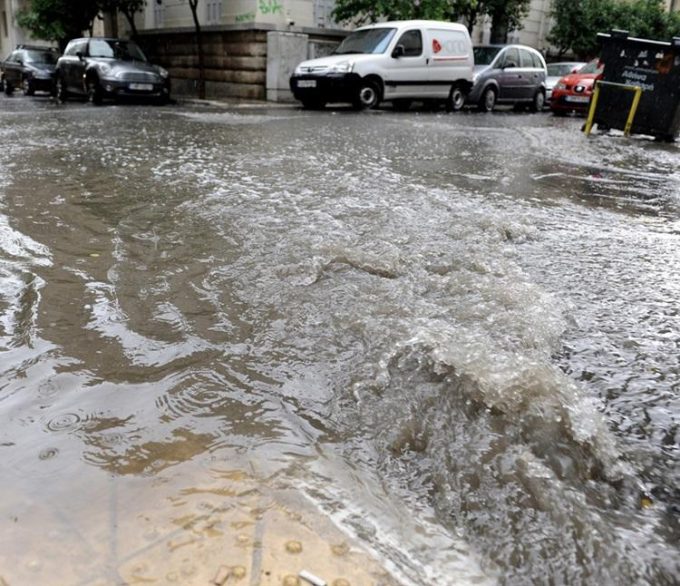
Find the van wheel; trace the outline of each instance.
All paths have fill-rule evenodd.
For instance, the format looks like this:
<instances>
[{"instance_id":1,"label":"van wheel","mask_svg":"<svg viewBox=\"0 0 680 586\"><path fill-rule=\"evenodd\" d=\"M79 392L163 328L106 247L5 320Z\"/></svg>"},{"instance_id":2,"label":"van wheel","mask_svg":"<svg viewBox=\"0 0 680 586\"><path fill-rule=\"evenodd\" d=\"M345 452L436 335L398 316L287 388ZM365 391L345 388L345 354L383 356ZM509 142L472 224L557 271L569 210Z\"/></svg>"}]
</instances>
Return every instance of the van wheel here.
<instances>
[{"instance_id":1,"label":"van wheel","mask_svg":"<svg viewBox=\"0 0 680 586\"><path fill-rule=\"evenodd\" d=\"M531 106L531 112L541 112L545 105L545 95L543 91L540 90L535 93Z\"/></svg>"},{"instance_id":2,"label":"van wheel","mask_svg":"<svg viewBox=\"0 0 680 586\"><path fill-rule=\"evenodd\" d=\"M465 101L466 97L465 93L459 85L454 85L451 90L446 103L446 110L449 112L455 112L459 111L463 108Z\"/></svg>"},{"instance_id":3,"label":"van wheel","mask_svg":"<svg viewBox=\"0 0 680 586\"><path fill-rule=\"evenodd\" d=\"M365 109L375 109L379 104L381 99L379 87L374 81L368 80L362 80L359 87L357 94L353 102L354 108L358 110Z\"/></svg>"},{"instance_id":4,"label":"van wheel","mask_svg":"<svg viewBox=\"0 0 680 586\"><path fill-rule=\"evenodd\" d=\"M401 99L397 99L393 100L392 105L393 109L397 111L404 112L409 110L412 104L412 100L403 98Z\"/></svg>"},{"instance_id":5,"label":"van wheel","mask_svg":"<svg viewBox=\"0 0 680 586\"><path fill-rule=\"evenodd\" d=\"M479 109L484 112L492 112L495 106L497 97L495 89L493 87L489 87L484 90L481 98L478 105Z\"/></svg>"}]
</instances>

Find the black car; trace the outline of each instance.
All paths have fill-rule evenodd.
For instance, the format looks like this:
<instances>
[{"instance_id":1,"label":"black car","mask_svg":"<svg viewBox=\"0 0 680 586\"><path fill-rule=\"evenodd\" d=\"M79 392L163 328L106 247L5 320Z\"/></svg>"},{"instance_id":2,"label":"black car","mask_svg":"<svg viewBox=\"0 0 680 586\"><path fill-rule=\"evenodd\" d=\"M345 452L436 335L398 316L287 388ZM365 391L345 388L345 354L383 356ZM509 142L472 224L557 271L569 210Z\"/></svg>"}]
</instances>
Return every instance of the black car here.
<instances>
[{"instance_id":1,"label":"black car","mask_svg":"<svg viewBox=\"0 0 680 586\"><path fill-rule=\"evenodd\" d=\"M0 65L0 81L7 95L11 95L15 89L22 89L26 95L33 95L36 91L51 92L53 88L53 81L56 63L59 55L55 50L48 47L41 46L19 45Z\"/></svg>"},{"instance_id":2,"label":"black car","mask_svg":"<svg viewBox=\"0 0 680 586\"><path fill-rule=\"evenodd\" d=\"M59 100L63 102L71 95L86 96L93 104L100 105L104 99L143 98L165 103L170 100L170 77L166 70L149 62L140 48L132 41L114 38L102 38L94 37L71 40L57 63L55 75L55 92Z\"/></svg>"}]
</instances>

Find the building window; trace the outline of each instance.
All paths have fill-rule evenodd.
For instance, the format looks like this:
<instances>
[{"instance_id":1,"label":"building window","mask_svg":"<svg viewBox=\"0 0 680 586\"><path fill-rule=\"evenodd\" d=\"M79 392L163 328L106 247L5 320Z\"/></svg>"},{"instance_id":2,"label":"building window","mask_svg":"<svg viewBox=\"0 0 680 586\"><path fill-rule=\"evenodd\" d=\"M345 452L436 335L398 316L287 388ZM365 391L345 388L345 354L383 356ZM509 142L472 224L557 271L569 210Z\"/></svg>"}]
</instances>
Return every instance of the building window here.
<instances>
[{"instance_id":1,"label":"building window","mask_svg":"<svg viewBox=\"0 0 680 586\"><path fill-rule=\"evenodd\" d=\"M207 0L206 7L207 8L206 21L207 24L218 24L221 22L222 0Z\"/></svg>"},{"instance_id":2,"label":"building window","mask_svg":"<svg viewBox=\"0 0 680 586\"><path fill-rule=\"evenodd\" d=\"M164 15L165 9L164 5L154 0L153 3L153 24L154 28L159 28L163 27L164 21Z\"/></svg>"},{"instance_id":3,"label":"building window","mask_svg":"<svg viewBox=\"0 0 680 586\"><path fill-rule=\"evenodd\" d=\"M314 0L314 20L317 27L326 28L334 26L336 23L332 15L332 12L336 4L335 0Z\"/></svg>"}]
</instances>

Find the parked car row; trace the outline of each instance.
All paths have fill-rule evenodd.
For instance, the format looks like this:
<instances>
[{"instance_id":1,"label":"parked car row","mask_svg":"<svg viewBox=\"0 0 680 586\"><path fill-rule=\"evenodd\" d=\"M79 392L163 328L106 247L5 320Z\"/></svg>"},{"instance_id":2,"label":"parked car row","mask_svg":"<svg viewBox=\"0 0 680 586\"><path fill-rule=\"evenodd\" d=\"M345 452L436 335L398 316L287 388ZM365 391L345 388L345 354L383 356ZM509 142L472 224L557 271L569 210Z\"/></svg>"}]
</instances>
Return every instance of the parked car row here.
<instances>
[{"instance_id":1,"label":"parked car row","mask_svg":"<svg viewBox=\"0 0 680 586\"><path fill-rule=\"evenodd\" d=\"M547 66L543 56L533 48L519 44L478 46L473 47L467 29L461 24L415 20L383 22L358 28L346 37L333 54L325 57L304 61L298 65L290 78L290 88L295 98L301 102L304 108L317 109L334 102L349 102L357 109L374 108L384 102L390 102L395 110L407 109L414 100L442 100L449 110L460 110L466 103L486 112L492 112L498 103L540 111L550 102L558 105L552 110L557 113L581 109L590 93L592 82L576 86L575 92L584 92L577 97L566 97L561 79L564 75L573 74L586 64L579 62L566 62ZM557 100L553 100L553 87L558 88Z\"/></svg>"},{"instance_id":2,"label":"parked car row","mask_svg":"<svg viewBox=\"0 0 680 586\"><path fill-rule=\"evenodd\" d=\"M19 45L0 66L0 82L6 94L10 95L19 88L27 95L32 95L37 91L48 92L62 102L73 96L85 97L94 104L99 105L106 99L142 98L166 104L170 99L171 83L168 71L161 67L150 63L140 48L132 41L113 38L92 37L75 39L69 42L63 55L59 56L53 48Z\"/></svg>"},{"instance_id":3,"label":"parked car row","mask_svg":"<svg viewBox=\"0 0 680 586\"><path fill-rule=\"evenodd\" d=\"M389 101L396 110L407 110L414 100L442 101L450 111L457 111L467 104L486 112L492 112L498 103L541 111L548 102L555 115L587 111L595 81L603 72L598 60L588 63L566 62L547 65L542 55L531 47L516 44L479 46L473 47L466 27L457 23L429 21L398 21L379 23L359 28L345 38L332 55L299 63L290 79L292 94L307 108L318 109L330 102L350 102L356 109L372 108ZM94 104L100 104L107 99L144 98L164 103L170 100L171 83L168 71L149 62L140 48L132 41L113 38L90 37L70 40L62 56L49 47L19 45L0 66L0 85L8 95L19 89L29 96L37 92L49 92L62 102L71 97L84 97Z\"/></svg>"}]
</instances>

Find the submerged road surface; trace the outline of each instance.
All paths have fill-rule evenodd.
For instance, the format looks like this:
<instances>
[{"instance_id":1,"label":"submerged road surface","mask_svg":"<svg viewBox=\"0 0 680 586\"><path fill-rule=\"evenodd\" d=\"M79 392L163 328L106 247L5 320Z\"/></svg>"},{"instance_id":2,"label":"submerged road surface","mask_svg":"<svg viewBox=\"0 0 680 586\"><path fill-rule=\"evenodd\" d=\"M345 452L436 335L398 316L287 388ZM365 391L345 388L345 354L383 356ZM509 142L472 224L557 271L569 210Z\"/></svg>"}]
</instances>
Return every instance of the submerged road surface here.
<instances>
[{"instance_id":1,"label":"submerged road surface","mask_svg":"<svg viewBox=\"0 0 680 586\"><path fill-rule=\"evenodd\" d=\"M618 135L584 137L580 120L522 113L354 112L342 109L311 113L292 108L167 107L63 105L19 97L0 99L0 585L206 584L222 571L227 583L293 585L302 569L338 586L509 584L677 585L680 574L680 146Z\"/></svg>"}]
</instances>

